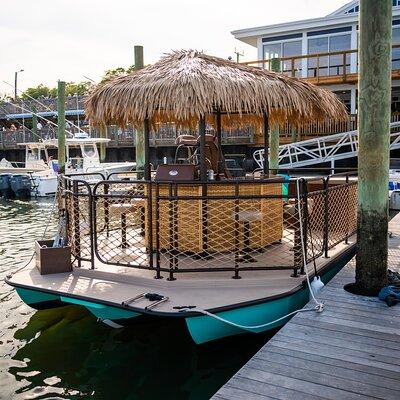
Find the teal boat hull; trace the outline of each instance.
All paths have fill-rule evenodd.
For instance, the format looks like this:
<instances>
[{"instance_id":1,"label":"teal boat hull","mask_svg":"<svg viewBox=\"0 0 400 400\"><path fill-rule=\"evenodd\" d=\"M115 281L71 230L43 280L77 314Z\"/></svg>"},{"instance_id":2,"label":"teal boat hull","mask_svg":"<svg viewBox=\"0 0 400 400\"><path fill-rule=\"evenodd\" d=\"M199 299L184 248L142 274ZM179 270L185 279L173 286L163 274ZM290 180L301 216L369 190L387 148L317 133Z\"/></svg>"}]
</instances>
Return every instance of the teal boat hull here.
<instances>
[{"instance_id":1,"label":"teal boat hull","mask_svg":"<svg viewBox=\"0 0 400 400\"><path fill-rule=\"evenodd\" d=\"M296 290L278 297L262 300L249 304L239 304L227 310L215 311L214 314L233 323L246 326L255 326L269 323L303 307L309 300L309 292L306 285L302 285ZM64 296L60 294L46 292L28 288L16 287L17 292L23 301L30 306L37 309L52 308L72 304L84 307L88 310L97 318L107 323L111 321L118 325L128 324L130 320L142 314L125 308L96 302L85 299L74 297ZM247 330L233 326L206 315L200 315L194 312L176 314L170 317L184 318L189 332L195 343L199 344L229 336L240 334L248 331L258 333L270 330L284 325L290 318L287 318L263 328ZM321 279L325 284L337 274L340 270L354 255L353 250L338 259L331 260L330 266L325 268L321 275Z\"/></svg>"},{"instance_id":2,"label":"teal boat hull","mask_svg":"<svg viewBox=\"0 0 400 400\"><path fill-rule=\"evenodd\" d=\"M82 306L88 310L97 318L101 320L119 320L130 319L141 315L132 311L98 303L49 293L17 287L16 290L21 299L28 305L36 309L42 309L58 307L72 304Z\"/></svg>"},{"instance_id":3,"label":"teal boat hull","mask_svg":"<svg viewBox=\"0 0 400 400\"><path fill-rule=\"evenodd\" d=\"M307 287L301 289L284 297L273 299L269 299L264 302L252 305L240 307L226 311L220 312L214 314L233 323L246 326L253 326L267 324L299 309L305 306L309 300L309 291ZM217 339L249 332L259 333L274 329L284 325L290 318L286 318L262 328L248 330L235 327L209 316L204 315L186 318L186 324L191 336L195 343L200 344ZM321 277L324 284L328 283L343 267L348 262L351 257L326 271Z\"/></svg>"}]
</instances>

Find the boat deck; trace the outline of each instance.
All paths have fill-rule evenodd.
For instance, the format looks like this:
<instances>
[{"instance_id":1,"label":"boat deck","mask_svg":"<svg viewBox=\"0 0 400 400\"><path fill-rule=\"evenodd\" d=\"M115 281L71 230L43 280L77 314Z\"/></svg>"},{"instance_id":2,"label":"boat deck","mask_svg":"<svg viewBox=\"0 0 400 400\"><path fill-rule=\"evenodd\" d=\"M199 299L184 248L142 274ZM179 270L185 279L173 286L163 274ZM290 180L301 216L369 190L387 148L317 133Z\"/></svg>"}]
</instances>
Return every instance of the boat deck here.
<instances>
[{"instance_id":1,"label":"boat deck","mask_svg":"<svg viewBox=\"0 0 400 400\"><path fill-rule=\"evenodd\" d=\"M163 273L164 279L154 279L155 271L103 264L96 260L95 269L90 269L88 265L84 265L80 268L74 268L71 273L40 275L33 262L23 270L13 275L9 282L13 285L27 288L32 287L47 292L78 297L83 300L96 301L119 306L125 301L145 292L156 293L170 297L168 301L157 306L152 312L157 314L172 313L178 313L175 307L191 305L199 309L211 310L245 302L250 302L277 296L297 290L304 282L305 276L301 274L298 278L291 277L292 270L240 271L241 279L232 279L233 271L201 272L188 272L176 274L177 280L171 281L167 280L168 273ZM348 244L341 243L332 248L329 252L330 258L320 257L315 261L318 270L324 269L334 259L353 249L356 238L351 236ZM268 253L268 257L273 264L283 250L279 246L275 246ZM145 307L149 305L147 300L135 301L133 309L144 311ZM212 262L218 266L218 259L203 262L208 265ZM308 268L312 275L314 267L313 263L309 263ZM198 260L197 265L202 262Z\"/></svg>"},{"instance_id":2,"label":"boat deck","mask_svg":"<svg viewBox=\"0 0 400 400\"><path fill-rule=\"evenodd\" d=\"M320 314L312 312L300 313L293 318L240 370L212 397L216 400L231 399L293 399L310 400L323 399L399 399L400 381L400 306L390 307L376 298L363 297L350 294L343 289L344 284L354 282L355 264L354 258L318 295L318 299L325 303L325 310ZM389 229L394 234L389 240L389 269L398 270L400 258L400 213L390 221Z\"/></svg>"}]
</instances>

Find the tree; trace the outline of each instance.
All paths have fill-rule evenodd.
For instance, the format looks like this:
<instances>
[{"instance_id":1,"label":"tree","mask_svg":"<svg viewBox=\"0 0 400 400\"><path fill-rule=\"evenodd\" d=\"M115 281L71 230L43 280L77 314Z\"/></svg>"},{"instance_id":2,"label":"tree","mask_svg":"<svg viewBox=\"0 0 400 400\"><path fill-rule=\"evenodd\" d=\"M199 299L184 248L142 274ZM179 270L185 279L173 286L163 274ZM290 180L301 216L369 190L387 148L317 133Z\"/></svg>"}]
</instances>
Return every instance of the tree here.
<instances>
[{"instance_id":1,"label":"tree","mask_svg":"<svg viewBox=\"0 0 400 400\"><path fill-rule=\"evenodd\" d=\"M24 91L21 96L24 100L32 98L36 99L45 98L52 98L57 97L57 88L50 88L42 84L37 85L39 86L29 88ZM66 95L69 96L79 95L79 96L87 94L91 87L92 87L92 83L88 81L78 82L79 83L71 82L66 83Z\"/></svg>"},{"instance_id":2,"label":"tree","mask_svg":"<svg viewBox=\"0 0 400 400\"><path fill-rule=\"evenodd\" d=\"M39 84L39 85L35 87L31 87L25 90L21 95L22 99L26 100L30 98L34 98L36 99L50 97L54 97L56 93L55 89L56 88L52 89L42 84Z\"/></svg>"},{"instance_id":3,"label":"tree","mask_svg":"<svg viewBox=\"0 0 400 400\"><path fill-rule=\"evenodd\" d=\"M119 76L122 76L130 73L134 71L134 65L133 65L126 68L122 67L119 67L112 69L107 70L103 76L101 80L101 84L108 81Z\"/></svg>"}]
</instances>

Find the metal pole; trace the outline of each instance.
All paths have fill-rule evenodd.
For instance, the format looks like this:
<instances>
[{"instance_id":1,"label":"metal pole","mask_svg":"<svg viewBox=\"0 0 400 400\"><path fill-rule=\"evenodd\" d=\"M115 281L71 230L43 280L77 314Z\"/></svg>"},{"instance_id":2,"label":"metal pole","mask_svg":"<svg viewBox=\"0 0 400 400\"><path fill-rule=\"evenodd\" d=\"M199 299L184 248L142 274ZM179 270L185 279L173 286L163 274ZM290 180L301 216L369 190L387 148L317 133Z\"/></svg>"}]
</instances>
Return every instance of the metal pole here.
<instances>
[{"instance_id":1,"label":"metal pole","mask_svg":"<svg viewBox=\"0 0 400 400\"><path fill-rule=\"evenodd\" d=\"M33 137L33 141L38 141L38 132L37 127L38 121L37 114L37 110L35 105L32 105L31 109L32 113L32 127Z\"/></svg>"},{"instance_id":2,"label":"metal pole","mask_svg":"<svg viewBox=\"0 0 400 400\"><path fill-rule=\"evenodd\" d=\"M279 126L275 125L271 127L270 140L270 152L269 165L272 174L276 174L279 167L279 134L280 136ZM279 58L275 58L271 60L271 70L275 72L281 72L281 62Z\"/></svg>"},{"instance_id":3,"label":"metal pole","mask_svg":"<svg viewBox=\"0 0 400 400\"><path fill-rule=\"evenodd\" d=\"M269 128L269 124L268 115L264 112L263 119L263 127L264 147L264 175L269 175Z\"/></svg>"},{"instance_id":4,"label":"metal pole","mask_svg":"<svg viewBox=\"0 0 400 400\"><path fill-rule=\"evenodd\" d=\"M65 82L61 81L58 81L57 96L57 102L58 124L57 132L58 136L58 162L60 174L65 172L66 153L65 124Z\"/></svg>"},{"instance_id":5,"label":"metal pole","mask_svg":"<svg viewBox=\"0 0 400 400\"><path fill-rule=\"evenodd\" d=\"M364 294L377 294L381 287L387 283L388 231L388 184L391 96L391 50L392 28L392 0L360 0L359 27L360 32L359 43L359 104L358 121L359 126L358 191L358 247L356 261L356 282L354 290Z\"/></svg>"},{"instance_id":6,"label":"metal pole","mask_svg":"<svg viewBox=\"0 0 400 400\"><path fill-rule=\"evenodd\" d=\"M138 129L136 132L136 143L135 145L136 153L135 157L136 161L136 169L139 171L143 171L145 168L145 143L144 132ZM134 46L134 70L136 71L142 69L144 65L143 52L143 46ZM141 173L137 176L143 176Z\"/></svg>"},{"instance_id":7,"label":"metal pole","mask_svg":"<svg viewBox=\"0 0 400 400\"><path fill-rule=\"evenodd\" d=\"M79 108L79 104L78 95L76 92L76 104L77 116L77 120L78 132L80 128L80 123Z\"/></svg>"},{"instance_id":8,"label":"metal pole","mask_svg":"<svg viewBox=\"0 0 400 400\"><path fill-rule=\"evenodd\" d=\"M206 162L205 149L206 145L205 141L206 127L205 117L203 115L199 120L199 124L200 146L200 178L202 182L206 182L207 169Z\"/></svg>"},{"instance_id":9,"label":"metal pole","mask_svg":"<svg viewBox=\"0 0 400 400\"><path fill-rule=\"evenodd\" d=\"M17 93L17 85L18 73L16 70L15 74L14 85L14 101L17 101L18 96Z\"/></svg>"}]
</instances>

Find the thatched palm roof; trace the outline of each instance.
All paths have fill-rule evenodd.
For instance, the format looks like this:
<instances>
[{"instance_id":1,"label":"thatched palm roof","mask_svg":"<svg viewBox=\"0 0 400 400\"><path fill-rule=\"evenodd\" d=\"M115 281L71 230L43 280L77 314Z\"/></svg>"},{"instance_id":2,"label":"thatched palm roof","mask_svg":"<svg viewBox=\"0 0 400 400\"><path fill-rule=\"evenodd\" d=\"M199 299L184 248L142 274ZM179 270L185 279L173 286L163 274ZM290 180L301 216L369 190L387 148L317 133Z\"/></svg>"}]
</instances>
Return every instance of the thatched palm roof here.
<instances>
[{"instance_id":1,"label":"thatched palm roof","mask_svg":"<svg viewBox=\"0 0 400 400\"><path fill-rule=\"evenodd\" d=\"M223 124L232 126L260 122L264 113L268 114L272 123L282 124L287 121L295 125L303 122L321 120L327 118L336 120L346 118L346 109L337 97L331 92L301 80L263 69L239 64L192 50L186 51L182 50L167 54L156 63L126 76L118 77L96 87L86 101L86 114L93 124L141 125L147 117L153 125L159 122L173 122L180 126L195 127L200 116L206 115L208 121L212 122L215 111L220 110L223 115Z\"/></svg>"}]
</instances>

